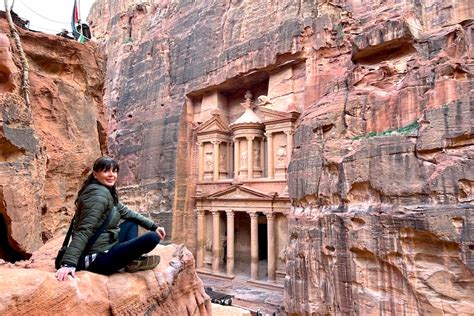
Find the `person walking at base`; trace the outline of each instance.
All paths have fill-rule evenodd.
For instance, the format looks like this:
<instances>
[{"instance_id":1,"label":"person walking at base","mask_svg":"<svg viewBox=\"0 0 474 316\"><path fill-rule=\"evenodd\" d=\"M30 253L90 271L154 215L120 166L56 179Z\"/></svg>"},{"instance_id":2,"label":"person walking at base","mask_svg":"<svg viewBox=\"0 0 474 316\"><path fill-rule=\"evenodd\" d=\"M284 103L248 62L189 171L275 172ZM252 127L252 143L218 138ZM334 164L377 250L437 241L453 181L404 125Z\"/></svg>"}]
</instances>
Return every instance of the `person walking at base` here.
<instances>
[{"instance_id":1,"label":"person walking at base","mask_svg":"<svg viewBox=\"0 0 474 316\"><path fill-rule=\"evenodd\" d=\"M146 254L155 248L166 235L165 229L156 225L153 221L131 210L120 203L115 186L119 169L118 163L110 157L100 157L94 163L92 173L87 177L79 191L76 201L76 210L71 243L69 244L61 261L61 266L56 272L56 278L60 281L67 279L68 275L75 277L75 271L81 269L105 275L109 275L123 269L128 272L133 272L152 269L159 265L160 257L155 255L146 256ZM98 229L108 219L107 224L87 253L83 254L86 244ZM138 237L138 224L150 231ZM121 219L126 220L119 225Z\"/></svg>"}]
</instances>

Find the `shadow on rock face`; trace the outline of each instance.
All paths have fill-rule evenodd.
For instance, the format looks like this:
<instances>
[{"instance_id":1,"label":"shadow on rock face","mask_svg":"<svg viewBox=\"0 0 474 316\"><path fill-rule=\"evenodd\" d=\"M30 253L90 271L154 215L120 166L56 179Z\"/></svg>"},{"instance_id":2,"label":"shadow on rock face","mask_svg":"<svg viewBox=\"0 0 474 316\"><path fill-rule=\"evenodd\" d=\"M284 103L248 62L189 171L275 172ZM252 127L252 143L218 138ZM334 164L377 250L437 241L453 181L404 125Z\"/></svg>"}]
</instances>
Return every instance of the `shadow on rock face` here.
<instances>
[{"instance_id":1,"label":"shadow on rock face","mask_svg":"<svg viewBox=\"0 0 474 316\"><path fill-rule=\"evenodd\" d=\"M0 209L0 259L13 263L17 261L28 259L30 257L16 250L10 245L8 235L9 230L8 228L3 214L1 214L1 207Z\"/></svg>"}]
</instances>

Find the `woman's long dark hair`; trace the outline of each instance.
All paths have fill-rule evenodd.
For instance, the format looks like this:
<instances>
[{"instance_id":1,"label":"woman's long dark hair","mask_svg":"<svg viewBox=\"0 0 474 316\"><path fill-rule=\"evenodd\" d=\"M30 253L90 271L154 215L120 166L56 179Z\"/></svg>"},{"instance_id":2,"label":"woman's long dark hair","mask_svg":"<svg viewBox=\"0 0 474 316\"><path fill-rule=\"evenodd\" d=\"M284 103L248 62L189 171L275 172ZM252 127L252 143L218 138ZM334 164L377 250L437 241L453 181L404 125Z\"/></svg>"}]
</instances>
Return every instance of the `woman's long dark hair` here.
<instances>
[{"instance_id":1,"label":"woman's long dark hair","mask_svg":"<svg viewBox=\"0 0 474 316\"><path fill-rule=\"evenodd\" d=\"M97 159L96 160L93 165L93 171L99 172L102 171L107 171L111 169L117 172L119 171L119 167L118 162L113 159L109 157L104 156ZM100 184L95 178L92 171L83 183L78 193L75 202L76 206L80 196L84 191L88 185L93 183ZM113 198L114 204L118 204L118 195L116 189L115 184L111 187L107 187L111 193Z\"/></svg>"}]
</instances>

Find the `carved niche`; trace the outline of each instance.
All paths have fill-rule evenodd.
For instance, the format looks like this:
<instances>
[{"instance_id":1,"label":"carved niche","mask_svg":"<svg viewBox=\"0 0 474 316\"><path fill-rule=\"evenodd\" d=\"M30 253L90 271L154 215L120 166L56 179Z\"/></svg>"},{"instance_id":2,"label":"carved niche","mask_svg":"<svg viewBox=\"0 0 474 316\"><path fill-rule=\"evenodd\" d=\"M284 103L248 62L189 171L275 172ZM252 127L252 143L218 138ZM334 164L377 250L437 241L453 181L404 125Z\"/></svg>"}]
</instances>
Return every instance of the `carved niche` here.
<instances>
[{"instance_id":1,"label":"carved niche","mask_svg":"<svg viewBox=\"0 0 474 316\"><path fill-rule=\"evenodd\" d=\"M198 172L200 181L216 181L220 179L227 179L230 175L229 167L231 158L229 153L232 145L231 134L228 124L222 116L220 110L215 110L211 112L211 117L196 129L199 150L198 154L199 168Z\"/></svg>"}]
</instances>

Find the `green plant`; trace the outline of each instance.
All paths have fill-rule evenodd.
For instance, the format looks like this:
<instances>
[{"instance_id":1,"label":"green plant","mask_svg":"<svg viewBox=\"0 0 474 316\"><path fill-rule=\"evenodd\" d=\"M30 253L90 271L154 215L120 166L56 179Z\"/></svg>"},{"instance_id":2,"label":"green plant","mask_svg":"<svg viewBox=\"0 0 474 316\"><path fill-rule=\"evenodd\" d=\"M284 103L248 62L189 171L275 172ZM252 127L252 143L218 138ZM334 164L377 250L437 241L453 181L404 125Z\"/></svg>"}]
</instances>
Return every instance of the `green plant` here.
<instances>
[{"instance_id":1,"label":"green plant","mask_svg":"<svg viewBox=\"0 0 474 316\"><path fill-rule=\"evenodd\" d=\"M404 135L408 135L410 134L419 128L419 123L416 121L413 122L395 130L386 130L382 132L377 133L375 132L370 132L364 135L358 135L353 137L352 140L356 140L369 138L379 136L386 136L394 134Z\"/></svg>"}]
</instances>

